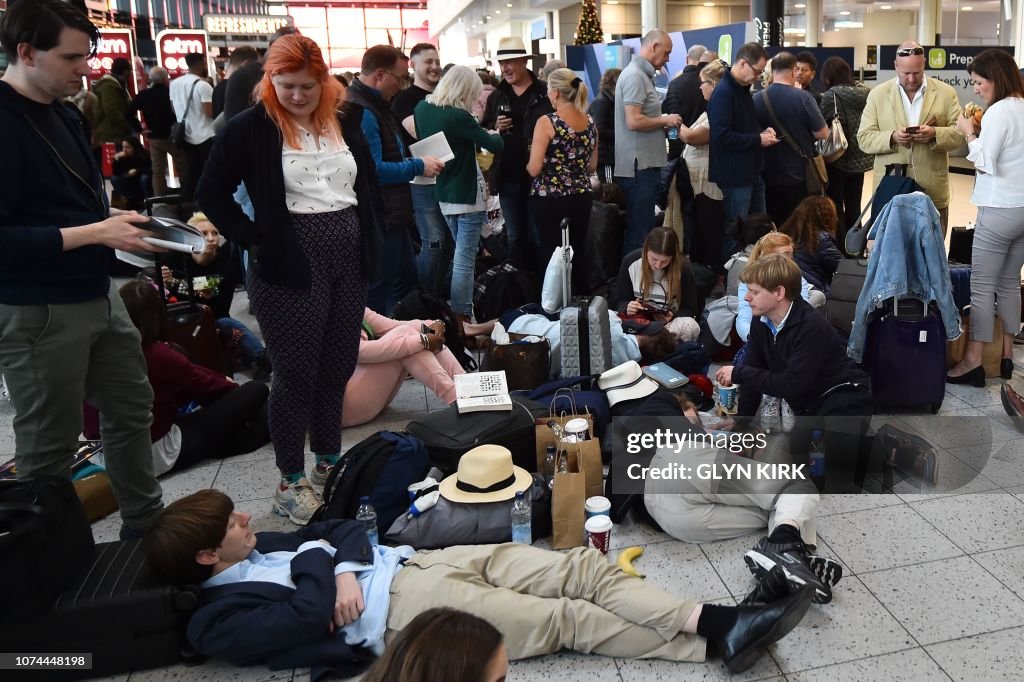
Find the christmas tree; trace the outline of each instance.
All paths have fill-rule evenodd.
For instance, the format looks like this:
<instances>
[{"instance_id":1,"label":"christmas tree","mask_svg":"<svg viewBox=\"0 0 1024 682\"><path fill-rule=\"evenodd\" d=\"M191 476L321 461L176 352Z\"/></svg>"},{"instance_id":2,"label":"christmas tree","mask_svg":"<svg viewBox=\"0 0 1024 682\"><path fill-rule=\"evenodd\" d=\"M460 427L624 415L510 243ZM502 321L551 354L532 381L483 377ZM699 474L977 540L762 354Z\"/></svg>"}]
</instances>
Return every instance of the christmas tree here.
<instances>
[{"instance_id":1,"label":"christmas tree","mask_svg":"<svg viewBox=\"0 0 1024 682\"><path fill-rule=\"evenodd\" d=\"M596 0L582 0L582 4L579 22L574 42L575 45L584 45L598 43L602 43L604 40L602 28L598 17Z\"/></svg>"}]
</instances>

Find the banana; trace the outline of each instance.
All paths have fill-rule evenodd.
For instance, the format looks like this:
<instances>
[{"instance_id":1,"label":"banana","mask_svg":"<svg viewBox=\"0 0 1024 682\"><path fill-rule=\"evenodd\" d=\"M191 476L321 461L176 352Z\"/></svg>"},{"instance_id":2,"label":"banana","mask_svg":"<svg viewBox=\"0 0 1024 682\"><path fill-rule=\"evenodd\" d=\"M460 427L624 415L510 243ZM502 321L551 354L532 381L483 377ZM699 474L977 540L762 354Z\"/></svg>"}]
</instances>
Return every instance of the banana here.
<instances>
[{"instance_id":1,"label":"banana","mask_svg":"<svg viewBox=\"0 0 1024 682\"><path fill-rule=\"evenodd\" d=\"M617 564L620 569L627 574L635 577L644 578L645 576L637 571L632 562L644 553L644 548L639 546L633 546L620 551L617 558Z\"/></svg>"}]
</instances>

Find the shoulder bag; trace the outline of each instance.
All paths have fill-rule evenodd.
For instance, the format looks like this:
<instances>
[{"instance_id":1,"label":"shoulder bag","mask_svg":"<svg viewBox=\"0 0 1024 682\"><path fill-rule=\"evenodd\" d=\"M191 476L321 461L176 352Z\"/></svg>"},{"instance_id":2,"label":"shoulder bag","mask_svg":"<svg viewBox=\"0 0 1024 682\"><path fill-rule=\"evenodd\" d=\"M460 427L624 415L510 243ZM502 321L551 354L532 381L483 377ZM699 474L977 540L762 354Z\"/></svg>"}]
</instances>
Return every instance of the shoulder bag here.
<instances>
[{"instance_id":1,"label":"shoulder bag","mask_svg":"<svg viewBox=\"0 0 1024 682\"><path fill-rule=\"evenodd\" d=\"M819 153L812 156L806 155L783 125L775 113L770 101L768 88L762 92L769 114L782 134L785 142L805 161L805 185L808 196L819 196L824 194L827 183L827 172L824 159Z\"/></svg>"},{"instance_id":2,"label":"shoulder bag","mask_svg":"<svg viewBox=\"0 0 1024 682\"><path fill-rule=\"evenodd\" d=\"M186 123L194 91L200 80L197 76L190 90L185 109L181 121L172 124L170 132L170 141L175 145L181 147L186 144Z\"/></svg>"},{"instance_id":3,"label":"shoulder bag","mask_svg":"<svg viewBox=\"0 0 1024 682\"><path fill-rule=\"evenodd\" d=\"M834 89L832 91L834 102L835 114L829 128L829 135L824 139L816 142L817 153L822 156L826 163L833 163L845 154L849 144L840 119L838 98Z\"/></svg>"}]
</instances>

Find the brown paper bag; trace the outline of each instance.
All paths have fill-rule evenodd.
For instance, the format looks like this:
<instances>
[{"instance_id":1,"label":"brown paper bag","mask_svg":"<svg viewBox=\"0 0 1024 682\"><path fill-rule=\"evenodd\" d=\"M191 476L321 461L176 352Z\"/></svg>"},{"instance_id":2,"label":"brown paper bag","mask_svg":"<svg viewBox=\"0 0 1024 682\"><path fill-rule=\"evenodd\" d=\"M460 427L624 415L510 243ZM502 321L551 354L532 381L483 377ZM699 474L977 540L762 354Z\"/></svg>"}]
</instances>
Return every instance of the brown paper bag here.
<instances>
[{"instance_id":1,"label":"brown paper bag","mask_svg":"<svg viewBox=\"0 0 1024 682\"><path fill-rule=\"evenodd\" d=\"M995 315L994 322L993 340L985 344L982 354L982 365L985 370L985 378L996 378L1001 376L1002 345L1003 333L1002 323L999 317ZM968 306L965 310L962 319L963 330L960 337L955 340L947 342L947 367L951 368L963 358L969 338L971 318Z\"/></svg>"},{"instance_id":2,"label":"brown paper bag","mask_svg":"<svg viewBox=\"0 0 1024 682\"><path fill-rule=\"evenodd\" d=\"M604 485L600 443L599 439L593 437L589 440L566 446L570 453L569 470L583 473L586 478L586 497L603 495ZM536 454L538 471L544 471L547 449L548 445L554 445L557 451L561 445L550 427L546 425L539 425L535 427L536 433Z\"/></svg>"},{"instance_id":3,"label":"brown paper bag","mask_svg":"<svg viewBox=\"0 0 1024 682\"><path fill-rule=\"evenodd\" d=\"M563 473L555 475L552 496L552 549L567 549L582 546L584 542L584 535L586 488L585 473Z\"/></svg>"},{"instance_id":4,"label":"brown paper bag","mask_svg":"<svg viewBox=\"0 0 1024 682\"><path fill-rule=\"evenodd\" d=\"M564 427L566 422L577 417L573 414L560 417L545 417L537 418L535 423L536 447L537 471L543 471L543 467L546 457L546 450L548 445L558 445L558 440L553 430L548 426L548 422L553 421ZM594 436L594 429L593 420L589 414L581 416L588 420L589 432L592 439Z\"/></svg>"}]
</instances>

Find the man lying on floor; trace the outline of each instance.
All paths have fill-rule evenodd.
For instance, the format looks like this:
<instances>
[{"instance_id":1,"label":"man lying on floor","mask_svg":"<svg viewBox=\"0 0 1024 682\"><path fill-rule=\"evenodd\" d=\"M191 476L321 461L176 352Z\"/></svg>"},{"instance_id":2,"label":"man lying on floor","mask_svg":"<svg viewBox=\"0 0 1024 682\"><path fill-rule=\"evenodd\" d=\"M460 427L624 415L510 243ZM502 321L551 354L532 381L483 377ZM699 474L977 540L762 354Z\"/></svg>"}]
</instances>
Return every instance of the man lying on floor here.
<instances>
[{"instance_id":1,"label":"man lying on floor","mask_svg":"<svg viewBox=\"0 0 1024 682\"><path fill-rule=\"evenodd\" d=\"M188 625L188 638L201 653L242 665L265 663L274 669L309 666L314 681L328 674L357 675L418 613L442 605L483 617L502 632L511 660L552 653L565 649L623 658L658 658L676 661L704 662L709 641L733 673L752 667L766 647L792 630L806 613L814 593L810 587L792 593L778 568L769 573L755 591L758 602L725 607L677 598L641 580L624 574L596 550L579 548L563 554L520 544L466 546L417 553L408 547L371 546L361 524L347 520L319 522L291 533L252 533L249 514L236 511L230 498L217 490L203 490L170 504L152 524L144 542L150 564L175 582L200 584L202 602Z\"/></svg>"}]
</instances>

